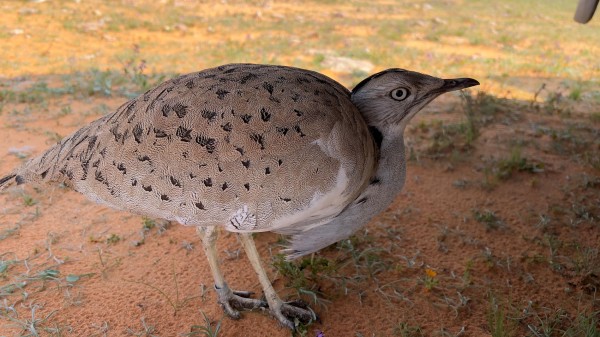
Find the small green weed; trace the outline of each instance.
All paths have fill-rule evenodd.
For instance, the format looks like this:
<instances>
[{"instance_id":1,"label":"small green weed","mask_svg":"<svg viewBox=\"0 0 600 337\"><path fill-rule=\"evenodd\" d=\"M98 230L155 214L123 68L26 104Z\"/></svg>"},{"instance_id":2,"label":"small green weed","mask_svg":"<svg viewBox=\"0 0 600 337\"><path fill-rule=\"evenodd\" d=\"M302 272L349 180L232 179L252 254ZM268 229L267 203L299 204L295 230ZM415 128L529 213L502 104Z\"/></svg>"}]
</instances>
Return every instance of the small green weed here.
<instances>
[{"instance_id":1,"label":"small green weed","mask_svg":"<svg viewBox=\"0 0 600 337\"><path fill-rule=\"evenodd\" d=\"M142 226L143 230L149 230L153 229L156 225L156 221L153 219L148 218L146 217L142 217Z\"/></svg>"},{"instance_id":2,"label":"small green weed","mask_svg":"<svg viewBox=\"0 0 600 337\"><path fill-rule=\"evenodd\" d=\"M420 326L417 325L413 326L406 322L399 322L393 329L393 335L395 336L406 337L424 337L426 336L422 330Z\"/></svg>"},{"instance_id":3,"label":"small green weed","mask_svg":"<svg viewBox=\"0 0 600 337\"><path fill-rule=\"evenodd\" d=\"M431 136L432 142L425 154L435 159L446 157L455 152L465 152L470 150L473 141L476 136L475 130L473 128L473 124L469 121L452 124L444 124L440 121L435 121L428 127L421 127L422 130L429 129L434 130Z\"/></svg>"},{"instance_id":4,"label":"small green weed","mask_svg":"<svg viewBox=\"0 0 600 337\"><path fill-rule=\"evenodd\" d=\"M0 240L3 240L17 233L20 228L20 224L19 226L18 224L14 226L0 231Z\"/></svg>"},{"instance_id":5,"label":"small green weed","mask_svg":"<svg viewBox=\"0 0 600 337\"><path fill-rule=\"evenodd\" d=\"M503 159L497 162L496 167L496 177L501 180L505 180L510 178L515 172L521 172L538 173L543 172L544 164L542 163L532 162L525 157L522 156L522 150L518 147L516 147L511 150L511 154L509 158Z\"/></svg>"},{"instance_id":6,"label":"small green weed","mask_svg":"<svg viewBox=\"0 0 600 337\"><path fill-rule=\"evenodd\" d=\"M127 96L132 98L146 91L156 84L163 81L165 77L164 75L154 75L151 77L145 73L147 66L146 59L141 58L140 45L134 44L131 51L127 57L121 61L123 71L129 82L135 85L133 92L126 92Z\"/></svg>"},{"instance_id":7,"label":"small green weed","mask_svg":"<svg viewBox=\"0 0 600 337\"><path fill-rule=\"evenodd\" d=\"M421 284L422 283L426 290L430 291L439 284L439 279L437 276L437 272L432 269L426 267L425 272L425 276L421 278L420 277Z\"/></svg>"},{"instance_id":8,"label":"small green weed","mask_svg":"<svg viewBox=\"0 0 600 337\"><path fill-rule=\"evenodd\" d=\"M300 261L287 261L284 254L278 254L274 256L272 264L279 273L288 279L288 283L287 286L297 290L299 293L303 290L312 289L316 286L316 280L321 273L328 273L337 269L335 262L317 255L313 255L302 258Z\"/></svg>"},{"instance_id":9,"label":"small green weed","mask_svg":"<svg viewBox=\"0 0 600 337\"><path fill-rule=\"evenodd\" d=\"M501 228L505 226L504 222L491 210L485 210L481 211L477 209L473 209L473 215L474 219L479 222L484 224L487 230L496 230Z\"/></svg>"},{"instance_id":10,"label":"small green weed","mask_svg":"<svg viewBox=\"0 0 600 337\"><path fill-rule=\"evenodd\" d=\"M568 98L572 100L577 101L581 100L583 91L581 86L579 85L577 85L572 88L571 89L568 95Z\"/></svg>"},{"instance_id":11,"label":"small green weed","mask_svg":"<svg viewBox=\"0 0 600 337\"><path fill-rule=\"evenodd\" d=\"M484 168L484 176L483 187L487 189L495 188L499 181L504 181L509 179L515 175L518 172L539 173L544 172L544 164L540 162L530 160L522 155L522 151L520 147L512 147L510 157L498 160L494 160Z\"/></svg>"},{"instance_id":12,"label":"small green weed","mask_svg":"<svg viewBox=\"0 0 600 337\"><path fill-rule=\"evenodd\" d=\"M110 234L110 236L106 239L106 243L109 244L115 244L122 240L121 239L119 235L112 233L114 234Z\"/></svg>"},{"instance_id":13,"label":"small green weed","mask_svg":"<svg viewBox=\"0 0 600 337\"><path fill-rule=\"evenodd\" d=\"M600 129L591 125L583 123L566 123L566 128L561 129L539 128L538 132L549 136L551 140L549 150L554 153L572 158L581 163L585 163L597 170L600 170Z\"/></svg>"},{"instance_id":14,"label":"small green weed","mask_svg":"<svg viewBox=\"0 0 600 337\"><path fill-rule=\"evenodd\" d=\"M150 288L157 292L164 298L173 309L173 314L176 315L180 309L181 309L190 301L201 296L199 295L193 296L189 296L183 299L180 298L177 274L175 270L175 266L173 263L172 269L173 281L173 285L175 293L175 297L173 298L166 293L166 292L155 286L141 281L126 281L133 283L140 284Z\"/></svg>"},{"instance_id":15,"label":"small green weed","mask_svg":"<svg viewBox=\"0 0 600 337\"><path fill-rule=\"evenodd\" d=\"M600 337L600 312L592 312L590 313L579 313L571 326L567 328L564 332L563 337Z\"/></svg>"},{"instance_id":16,"label":"small green weed","mask_svg":"<svg viewBox=\"0 0 600 337\"><path fill-rule=\"evenodd\" d=\"M156 334L156 330L154 326L150 325L145 321L145 317L141 317L142 326L142 330L138 331L134 331L133 329L129 328L126 329L126 333L129 335L137 337L160 337Z\"/></svg>"},{"instance_id":17,"label":"small green weed","mask_svg":"<svg viewBox=\"0 0 600 337\"><path fill-rule=\"evenodd\" d=\"M470 153L474 146L475 142L479 136L483 127L498 120L498 116L514 121L518 118L514 109L515 104L506 100L497 98L480 91L474 97L471 91L466 90L461 92L462 108L464 116L462 121L450 123L444 123L439 120L434 120L430 122L422 122L415 127L427 139L432 141L425 150L424 156L436 159L444 158L459 159L461 158L460 154ZM415 157L414 153L410 154Z\"/></svg>"},{"instance_id":18,"label":"small green weed","mask_svg":"<svg viewBox=\"0 0 600 337\"><path fill-rule=\"evenodd\" d=\"M492 337L509 337L516 336L516 322L512 320L506 315L505 310L502 306L493 295L490 295L488 308L487 315L488 328Z\"/></svg>"},{"instance_id":19,"label":"small green weed","mask_svg":"<svg viewBox=\"0 0 600 337\"><path fill-rule=\"evenodd\" d=\"M23 199L23 203L24 205L29 207L34 205L38 203L37 202L32 196L27 194L23 194L22 199Z\"/></svg>"},{"instance_id":20,"label":"small green weed","mask_svg":"<svg viewBox=\"0 0 600 337\"><path fill-rule=\"evenodd\" d=\"M548 310L544 310L542 314L535 312L531 312L534 321L526 325L529 331L531 336L555 336L561 331L561 327L565 325L569 318L564 310L560 309L552 312Z\"/></svg>"},{"instance_id":21,"label":"small green weed","mask_svg":"<svg viewBox=\"0 0 600 337\"><path fill-rule=\"evenodd\" d=\"M42 332L50 333L52 335L53 328L45 326L50 318L57 312L53 311L42 317L37 317L37 310L42 308L42 306L37 304L30 304L28 308L30 309L31 313L30 318L25 318L21 319L16 311L12 311L13 315L4 316L9 319L8 320L12 322L14 327L21 329L19 336L24 337L34 337L43 336Z\"/></svg>"},{"instance_id":22,"label":"small green weed","mask_svg":"<svg viewBox=\"0 0 600 337\"><path fill-rule=\"evenodd\" d=\"M57 143L61 141L63 137L59 133L52 131L46 131L44 133L48 139L49 142L52 143Z\"/></svg>"},{"instance_id":23,"label":"small green weed","mask_svg":"<svg viewBox=\"0 0 600 337\"><path fill-rule=\"evenodd\" d=\"M221 320L216 323L213 328L214 322L210 319L208 317L205 313L201 311L201 313L204 319L205 325L193 325L190 329L189 333L182 334L182 336L191 337L205 336L206 337L217 337L219 332L221 328Z\"/></svg>"}]
</instances>

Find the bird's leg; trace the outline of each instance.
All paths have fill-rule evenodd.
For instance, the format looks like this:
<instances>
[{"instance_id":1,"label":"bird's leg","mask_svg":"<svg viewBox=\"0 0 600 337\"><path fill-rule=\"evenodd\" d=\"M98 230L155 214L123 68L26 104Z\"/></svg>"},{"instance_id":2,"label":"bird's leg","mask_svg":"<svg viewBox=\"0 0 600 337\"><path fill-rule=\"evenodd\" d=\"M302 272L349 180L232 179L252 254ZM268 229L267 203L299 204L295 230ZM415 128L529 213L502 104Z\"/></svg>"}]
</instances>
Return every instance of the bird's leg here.
<instances>
[{"instance_id":1,"label":"bird's leg","mask_svg":"<svg viewBox=\"0 0 600 337\"><path fill-rule=\"evenodd\" d=\"M249 298L253 293L245 291L232 291L225 281L220 269L218 261L218 256L216 248L216 242L218 234L216 227L198 227L196 232L201 236L205 254L208 260L213 277L215 282L214 286L218 296L218 302L228 316L234 319L240 318L240 314L238 310L243 309L248 309L250 310L268 306L265 302L260 300Z\"/></svg>"},{"instance_id":2,"label":"bird's leg","mask_svg":"<svg viewBox=\"0 0 600 337\"><path fill-rule=\"evenodd\" d=\"M291 319L296 318L305 324L317 318L313 311L306 307L295 306L293 302L285 303L281 300L275 291L263 267L251 233L240 233L239 235L248 258L257 274L267 300L271 314L283 325L291 329L295 329L295 325Z\"/></svg>"}]
</instances>

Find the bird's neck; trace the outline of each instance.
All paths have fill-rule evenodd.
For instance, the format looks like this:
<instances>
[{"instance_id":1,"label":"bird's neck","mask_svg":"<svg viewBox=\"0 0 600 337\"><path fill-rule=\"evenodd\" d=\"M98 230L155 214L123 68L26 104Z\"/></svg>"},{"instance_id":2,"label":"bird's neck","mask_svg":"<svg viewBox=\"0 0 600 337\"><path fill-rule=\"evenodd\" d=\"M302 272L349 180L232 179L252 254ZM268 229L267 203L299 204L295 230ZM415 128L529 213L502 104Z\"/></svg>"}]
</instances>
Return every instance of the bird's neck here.
<instances>
[{"instance_id":1,"label":"bird's neck","mask_svg":"<svg viewBox=\"0 0 600 337\"><path fill-rule=\"evenodd\" d=\"M290 255L296 257L316 251L336 242L347 238L370 221L374 217L386 209L394 200L401 190L404 184L406 168L403 132L390 132L393 130L381 130L371 127L371 131L379 146L380 152L378 167L369 184L356 199L326 225L313 228L303 233L294 235L290 249L297 253Z\"/></svg>"},{"instance_id":2,"label":"bird's neck","mask_svg":"<svg viewBox=\"0 0 600 337\"><path fill-rule=\"evenodd\" d=\"M399 132L382 132L382 137L380 145L380 156L377 170L369 187L369 193L371 198L375 199L377 205L378 205L376 214L386 209L400 192L404 185L406 173L406 161L403 134L403 129Z\"/></svg>"},{"instance_id":3,"label":"bird's neck","mask_svg":"<svg viewBox=\"0 0 600 337\"><path fill-rule=\"evenodd\" d=\"M380 152L377 171L371 178L370 183L356 199L338 216L341 223L337 237L341 239L350 235L360 228L365 225L374 217L386 209L391 204L402 189L404 184L406 172L406 165L403 132L391 132L394 130L382 130L371 128L371 131L379 146Z\"/></svg>"}]
</instances>

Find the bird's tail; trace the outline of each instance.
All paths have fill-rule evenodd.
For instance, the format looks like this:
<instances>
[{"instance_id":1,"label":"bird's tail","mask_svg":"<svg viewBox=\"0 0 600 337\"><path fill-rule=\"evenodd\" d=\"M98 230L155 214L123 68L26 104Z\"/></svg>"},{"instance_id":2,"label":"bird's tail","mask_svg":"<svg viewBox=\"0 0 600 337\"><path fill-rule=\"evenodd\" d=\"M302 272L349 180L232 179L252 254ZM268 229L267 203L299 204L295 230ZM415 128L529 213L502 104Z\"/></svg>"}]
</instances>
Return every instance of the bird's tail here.
<instances>
[{"instance_id":1,"label":"bird's tail","mask_svg":"<svg viewBox=\"0 0 600 337\"><path fill-rule=\"evenodd\" d=\"M20 184L20 180L18 175L13 173L0 179L0 191L1 191L11 186L16 184Z\"/></svg>"},{"instance_id":2,"label":"bird's tail","mask_svg":"<svg viewBox=\"0 0 600 337\"><path fill-rule=\"evenodd\" d=\"M47 151L38 156L28 160L28 161L5 176L0 178L0 191L4 190L12 186L31 183L38 184L44 182L46 176L51 167L52 163L45 162L44 159L48 157L48 153L54 154L56 146L53 146Z\"/></svg>"},{"instance_id":3,"label":"bird's tail","mask_svg":"<svg viewBox=\"0 0 600 337\"><path fill-rule=\"evenodd\" d=\"M27 184L32 183L38 184L42 182L45 175L44 170L49 170L49 164L44 161L50 154L54 154L57 146L55 145L45 152L29 160L15 169L6 176L0 178L0 191L15 185Z\"/></svg>"}]
</instances>

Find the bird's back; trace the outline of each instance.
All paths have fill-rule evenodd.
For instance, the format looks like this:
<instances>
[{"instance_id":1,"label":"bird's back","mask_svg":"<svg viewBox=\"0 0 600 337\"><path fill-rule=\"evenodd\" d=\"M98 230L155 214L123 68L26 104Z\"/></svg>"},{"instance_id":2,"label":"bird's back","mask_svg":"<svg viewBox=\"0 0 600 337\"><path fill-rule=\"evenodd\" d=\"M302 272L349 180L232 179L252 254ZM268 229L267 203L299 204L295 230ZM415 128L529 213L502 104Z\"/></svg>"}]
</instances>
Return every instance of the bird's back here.
<instances>
[{"instance_id":1,"label":"bird's back","mask_svg":"<svg viewBox=\"0 0 600 337\"><path fill-rule=\"evenodd\" d=\"M351 101L349 91L333 80L317 73L290 67L233 64L181 76L166 82L121 106L116 112L95 121L71 135L15 172L17 182L63 182L95 201L144 215L179 221L184 224L208 226L225 224L231 231L260 231L284 229L292 226L309 227L326 221L337 214L360 193L375 170L376 149L364 120Z\"/></svg>"}]
</instances>

